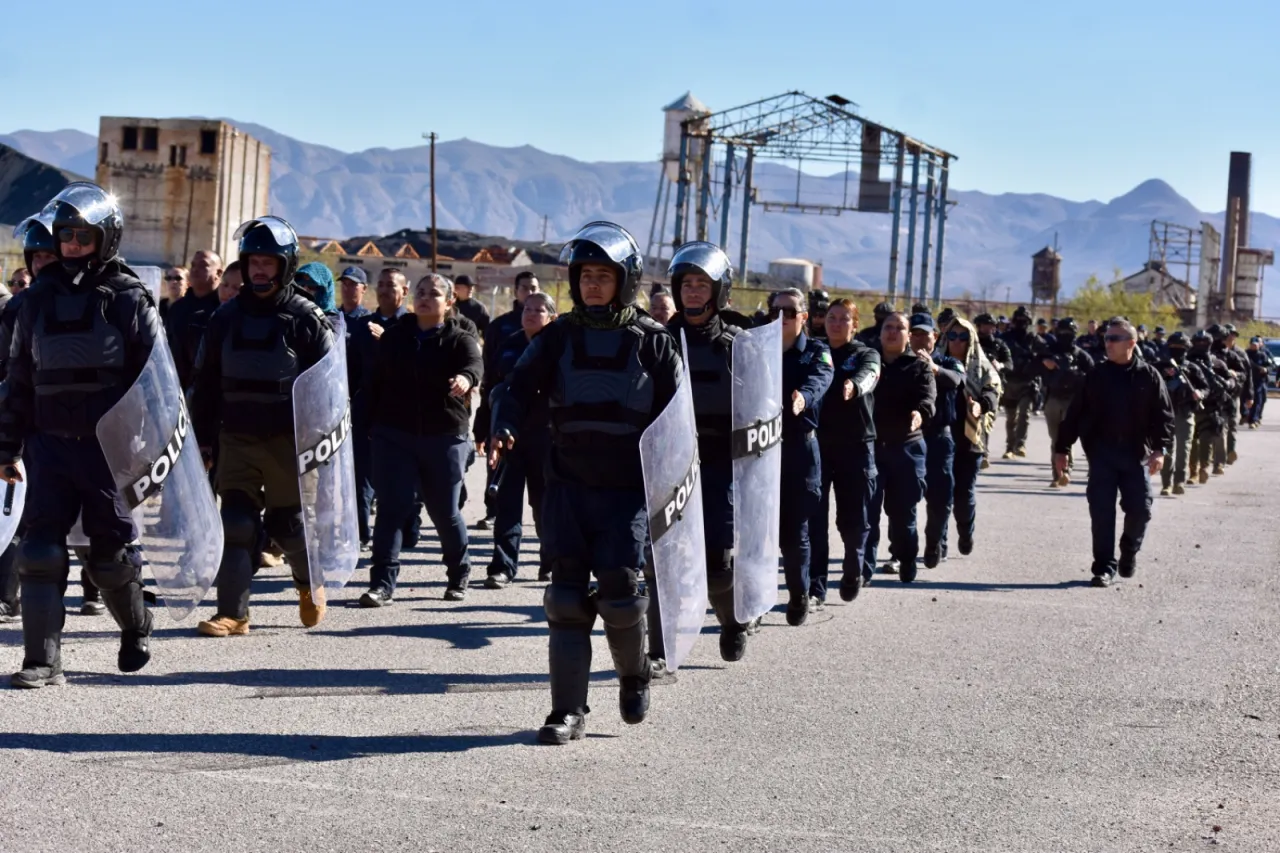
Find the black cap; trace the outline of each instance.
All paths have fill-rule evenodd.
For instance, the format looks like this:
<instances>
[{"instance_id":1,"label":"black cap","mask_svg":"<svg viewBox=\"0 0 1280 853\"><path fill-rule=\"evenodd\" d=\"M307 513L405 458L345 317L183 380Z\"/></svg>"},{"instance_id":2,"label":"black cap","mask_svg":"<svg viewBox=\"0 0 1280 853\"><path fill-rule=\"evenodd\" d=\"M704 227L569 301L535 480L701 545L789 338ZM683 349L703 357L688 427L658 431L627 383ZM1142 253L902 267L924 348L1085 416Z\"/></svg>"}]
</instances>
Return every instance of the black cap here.
<instances>
[{"instance_id":1,"label":"black cap","mask_svg":"<svg viewBox=\"0 0 1280 853\"><path fill-rule=\"evenodd\" d=\"M933 318L930 314L923 312L912 313L910 320L910 330L914 331L920 329L931 331L936 329Z\"/></svg>"},{"instance_id":2,"label":"black cap","mask_svg":"<svg viewBox=\"0 0 1280 853\"><path fill-rule=\"evenodd\" d=\"M455 286L463 286L474 287L472 279L467 275L463 274L454 278L453 282Z\"/></svg>"}]
</instances>

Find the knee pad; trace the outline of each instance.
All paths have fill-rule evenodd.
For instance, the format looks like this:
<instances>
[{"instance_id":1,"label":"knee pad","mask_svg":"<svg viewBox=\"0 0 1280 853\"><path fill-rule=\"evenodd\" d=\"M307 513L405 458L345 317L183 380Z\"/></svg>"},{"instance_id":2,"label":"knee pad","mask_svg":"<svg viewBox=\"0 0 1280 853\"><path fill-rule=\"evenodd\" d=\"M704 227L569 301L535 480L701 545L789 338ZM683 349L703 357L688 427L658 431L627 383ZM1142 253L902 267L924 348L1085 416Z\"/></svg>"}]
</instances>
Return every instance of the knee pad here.
<instances>
[{"instance_id":1,"label":"knee pad","mask_svg":"<svg viewBox=\"0 0 1280 853\"><path fill-rule=\"evenodd\" d=\"M707 565L708 595L714 595L724 593L732 589L734 580L732 550L708 550L706 555Z\"/></svg>"},{"instance_id":2,"label":"knee pad","mask_svg":"<svg viewBox=\"0 0 1280 853\"><path fill-rule=\"evenodd\" d=\"M640 572L633 568L624 567L599 571L598 575L599 599L619 600L637 596L639 592L639 578Z\"/></svg>"},{"instance_id":3,"label":"knee pad","mask_svg":"<svg viewBox=\"0 0 1280 853\"><path fill-rule=\"evenodd\" d=\"M91 539L89 553L89 563L85 570L93 584L104 592L113 592L140 581L143 562L140 549L135 545L123 544L113 540Z\"/></svg>"},{"instance_id":4,"label":"knee pad","mask_svg":"<svg viewBox=\"0 0 1280 853\"><path fill-rule=\"evenodd\" d=\"M301 507L286 507L266 511L264 524L267 535L287 554L305 553L306 545Z\"/></svg>"},{"instance_id":5,"label":"knee pad","mask_svg":"<svg viewBox=\"0 0 1280 853\"><path fill-rule=\"evenodd\" d=\"M38 582L51 583L62 583L69 574L69 558L65 545L32 535L21 542L18 555L18 569L20 577Z\"/></svg>"},{"instance_id":6,"label":"knee pad","mask_svg":"<svg viewBox=\"0 0 1280 853\"><path fill-rule=\"evenodd\" d=\"M224 496L221 511L221 518L224 529L224 542L227 547L236 548L253 549L257 547L259 539L260 514L253 502L241 492L229 492Z\"/></svg>"},{"instance_id":7,"label":"knee pad","mask_svg":"<svg viewBox=\"0 0 1280 853\"><path fill-rule=\"evenodd\" d=\"M621 629L632 628L643 620L648 609L649 600L646 596L633 595L623 598L607 599L602 597L596 602L597 609L602 620L607 627Z\"/></svg>"},{"instance_id":8,"label":"knee pad","mask_svg":"<svg viewBox=\"0 0 1280 853\"><path fill-rule=\"evenodd\" d=\"M544 593L544 607L549 623L557 623L566 625L593 626L597 613L595 603L586 587L573 586L554 582L548 585Z\"/></svg>"}]
</instances>

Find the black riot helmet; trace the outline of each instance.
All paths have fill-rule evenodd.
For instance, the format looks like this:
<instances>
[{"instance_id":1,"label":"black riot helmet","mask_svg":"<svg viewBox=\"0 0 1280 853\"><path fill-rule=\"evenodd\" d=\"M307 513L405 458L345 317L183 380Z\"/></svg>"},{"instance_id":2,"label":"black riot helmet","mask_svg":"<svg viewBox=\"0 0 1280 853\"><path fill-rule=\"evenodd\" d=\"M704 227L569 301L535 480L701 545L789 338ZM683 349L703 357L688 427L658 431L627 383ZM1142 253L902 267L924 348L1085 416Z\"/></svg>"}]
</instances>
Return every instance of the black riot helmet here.
<instances>
[{"instance_id":1,"label":"black riot helmet","mask_svg":"<svg viewBox=\"0 0 1280 853\"><path fill-rule=\"evenodd\" d=\"M938 315L936 319L937 327L940 329L946 327L956 316L955 308L945 307Z\"/></svg>"},{"instance_id":2,"label":"black riot helmet","mask_svg":"<svg viewBox=\"0 0 1280 853\"><path fill-rule=\"evenodd\" d=\"M1055 326L1055 336L1059 341L1063 341L1068 343L1073 342L1078 333L1078 325L1074 319L1070 317L1059 319Z\"/></svg>"},{"instance_id":3,"label":"black riot helmet","mask_svg":"<svg viewBox=\"0 0 1280 853\"><path fill-rule=\"evenodd\" d=\"M1191 340L1192 347L1198 350L1207 350L1212 340L1211 334L1206 330L1199 330L1192 335Z\"/></svg>"},{"instance_id":4,"label":"black riot helmet","mask_svg":"<svg viewBox=\"0 0 1280 853\"><path fill-rule=\"evenodd\" d=\"M1176 331L1167 338L1166 345L1169 350L1179 349L1185 350L1188 346L1188 340L1185 334L1181 331Z\"/></svg>"},{"instance_id":5,"label":"black riot helmet","mask_svg":"<svg viewBox=\"0 0 1280 853\"><path fill-rule=\"evenodd\" d=\"M34 255L38 252L44 252L56 255L57 250L51 229L46 221L35 215L24 220L15 227L13 234L14 238L22 243L26 268L34 274L33 261Z\"/></svg>"},{"instance_id":6,"label":"black riot helmet","mask_svg":"<svg viewBox=\"0 0 1280 853\"><path fill-rule=\"evenodd\" d=\"M583 226L562 248L559 261L569 269L571 298L575 306L585 307L579 287L580 266L587 263L598 263L613 267L617 273L618 289L613 303L620 308L634 305L643 272L643 258L634 237L618 224L604 221L595 221Z\"/></svg>"},{"instance_id":7,"label":"black riot helmet","mask_svg":"<svg viewBox=\"0 0 1280 853\"><path fill-rule=\"evenodd\" d=\"M993 326L997 325L995 318L989 313L984 312L979 314L973 318L973 323L975 327L981 327L985 325L989 325Z\"/></svg>"},{"instance_id":8,"label":"black riot helmet","mask_svg":"<svg viewBox=\"0 0 1280 853\"><path fill-rule=\"evenodd\" d=\"M722 311L728 304L732 285L732 268L729 258L723 250L709 242L696 241L683 244L673 256L667 272L671 286L671 292L677 312L686 313L680 288L684 275L693 272L704 274L712 281L712 298L702 309L694 313L700 315L708 310Z\"/></svg>"},{"instance_id":9,"label":"black riot helmet","mask_svg":"<svg viewBox=\"0 0 1280 853\"><path fill-rule=\"evenodd\" d=\"M1019 306L1013 313L1010 319L1011 324L1017 327L1025 328L1029 326L1031 322L1031 316L1025 307Z\"/></svg>"},{"instance_id":10,"label":"black riot helmet","mask_svg":"<svg viewBox=\"0 0 1280 853\"><path fill-rule=\"evenodd\" d=\"M1228 335L1228 331L1222 326L1215 323L1203 330L1213 342L1225 341Z\"/></svg>"},{"instance_id":11,"label":"black riot helmet","mask_svg":"<svg viewBox=\"0 0 1280 853\"><path fill-rule=\"evenodd\" d=\"M276 286L286 287L292 281L298 267L298 237L292 226L284 219L274 216L266 216L244 222L233 235L239 241L238 256L245 284L258 293L266 293ZM264 285L253 284L249 271L249 259L251 255L265 255L279 258L281 262L278 276Z\"/></svg>"},{"instance_id":12,"label":"black riot helmet","mask_svg":"<svg viewBox=\"0 0 1280 853\"><path fill-rule=\"evenodd\" d=\"M91 271L115 259L118 253L123 233L123 216L117 199L97 185L84 180L69 184L46 205L39 217L48 227L54 239L54 251L68 272L75 274ZM60 232L64 229L88 229L96 233L98 248L93 254L77 258L67 258L62 256Z\"/></svg>"}]
</instances>

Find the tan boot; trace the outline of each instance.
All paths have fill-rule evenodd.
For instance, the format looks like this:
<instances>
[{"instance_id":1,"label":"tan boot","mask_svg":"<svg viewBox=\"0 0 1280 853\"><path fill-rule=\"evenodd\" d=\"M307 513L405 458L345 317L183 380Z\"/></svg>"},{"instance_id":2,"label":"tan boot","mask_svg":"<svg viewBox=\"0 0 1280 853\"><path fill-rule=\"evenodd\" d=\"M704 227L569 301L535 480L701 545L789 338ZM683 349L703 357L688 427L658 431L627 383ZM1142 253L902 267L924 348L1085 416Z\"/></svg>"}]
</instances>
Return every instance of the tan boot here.
<instances>
[{"instance_id":1,"label":"tan boot","mask_svg":"<svg viewBox=\"0 0 1280 853\"><path fill-rule=\"evenodd\" d=\"M1185 494L1185 488L1183 484L1179 483L1173 485L1172 493L1176 496Z\"/></svg>"},{"instance_id":2,"label":"tan boot","mask_svg":"<svg viewBox=\"0 0 1280 853\"><path fill-rule=\"evenodd\" d=\"M1056 484L1060 487L1065 487L1070 485L1071 481L1070 473L1065 471L1057 478Z\"/></svg>"},{"instance_id":3,"label":"tan boot","mask_svg":"<svg viewBox=\"0 0 1280 853\"><path fill-rule=\"evenodd\" d=\"M1233 450L1228 453L1227 458L1227 464L1230 465L1236 464L1234 463L1238 461L1238 453Z\"/></svg>"},{"instance_id":4,"label":"tan boot","mask_svg":"<svg viewBox=\"0 0 1280 853\"><path fill-rule=\"evenodd\" d=\"M323 587L314 597L311 589L299 588L299 611L302 624L308 628L314 627L322 621L327 610L324 596Z\"/></svg>"},{"instance_id":5,"label":"tan boot","mask_svg":"<svg viewBox=\"0 0 1280 853\"><path fill-rule=\"evenodd\" d=\"M211 637L224 637L236 635L247 635L249 631L249 622L248 618L238 620L231 617L219 615L212 619L199 622L196 629L200 635Z\"/></svg>"},{"instance_id":6,"label":"tan boot","mask_svg":"<svg viewBox=\"0 0 1280 853\"><path fill-rule=\"evenodd\" d=\"M1225 469L1223 465L1219 464L1214 466L1213 471L1213 475L1220 476L1225 474Z\"/></svg>"},{"instance_id":7,"label":"tan boot","mask_svg":"<svg viewBox=\"0 0 1280 853\"><path fill-rule=\"evenodd\" d=\"M1209 482L1210 476L1208 469L1206 467L1202 467L1199 472L1199 476L1198 480L1200 484L1205 484Z\"/></svg>"}]
</instances>

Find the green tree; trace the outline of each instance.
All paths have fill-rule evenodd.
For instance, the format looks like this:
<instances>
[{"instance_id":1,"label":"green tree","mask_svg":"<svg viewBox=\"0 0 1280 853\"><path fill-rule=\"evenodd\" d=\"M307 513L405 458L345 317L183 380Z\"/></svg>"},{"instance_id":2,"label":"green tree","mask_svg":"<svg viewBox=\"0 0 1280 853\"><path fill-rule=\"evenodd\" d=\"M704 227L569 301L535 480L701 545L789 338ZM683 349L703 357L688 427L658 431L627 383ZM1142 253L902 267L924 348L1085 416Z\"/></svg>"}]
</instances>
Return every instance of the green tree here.
<instances>
[{"instance_id":1,"label":"green tree","mask_svg":"<svg viewBox=\"0 0 1280 853\"><path fill-rule=\"evenodd\" d=\"M1146 293L1129 293L1124 290L1122 274L1116 269L1112 282L1104 284L1096 275L1092 275L1076 292L1067 304L1068 310L1081 326L1090 319L1101 321L1114 316L1125 316L1135 325L1144 324L1150 329L1159 324L1173 329L1180 324L1177 312L1169 306L1157 307L1153 305L1153 295Z\"/></svg>"}]
</instances>

